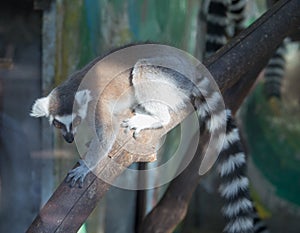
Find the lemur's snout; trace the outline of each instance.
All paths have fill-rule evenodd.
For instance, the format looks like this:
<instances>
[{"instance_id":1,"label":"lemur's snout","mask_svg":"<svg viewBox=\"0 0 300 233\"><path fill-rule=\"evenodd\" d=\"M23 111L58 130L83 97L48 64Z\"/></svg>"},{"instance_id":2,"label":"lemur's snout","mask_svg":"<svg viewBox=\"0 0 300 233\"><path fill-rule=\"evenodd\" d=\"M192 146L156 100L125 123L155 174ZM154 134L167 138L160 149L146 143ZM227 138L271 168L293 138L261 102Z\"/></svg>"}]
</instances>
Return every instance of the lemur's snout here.
<instances>
[{"instance_id":1,"label":"lemur's snout","mask_svg":"<svg viewBox=\"0 0 300 233\"><path fill-rule=\"evenodd\" d=\"M71 143L74 141L74 137L73 133L69 132L68 133L64 135L64 140L65 138L66 142Z\"/></svg>"}]
</instances>

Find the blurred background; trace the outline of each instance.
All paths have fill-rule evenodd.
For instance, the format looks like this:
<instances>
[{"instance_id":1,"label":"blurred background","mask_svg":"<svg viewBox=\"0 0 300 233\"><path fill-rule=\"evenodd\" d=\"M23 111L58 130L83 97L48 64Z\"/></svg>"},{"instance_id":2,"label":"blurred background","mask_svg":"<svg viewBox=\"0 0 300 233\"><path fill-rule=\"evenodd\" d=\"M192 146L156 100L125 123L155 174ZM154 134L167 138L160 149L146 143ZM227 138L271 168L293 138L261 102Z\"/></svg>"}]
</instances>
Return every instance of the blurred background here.
<instances>
[{"instance_id":1,"label":"blurred background","mask_svg":"<svg viewBox=\"0 0 300 233\"><path fill-rule=\"evenodd\" d=\"M61 135L50 127L46 119L33 119L29 115L34 100L47 94L73 72L81 68L94 58L116 47L133 42L159 42L179 48L190 53L201 61L204 48L205 29L205 17L201 16L207 0L77 0L2 0L0 6L0 232L24 232L28 227L58 185L79 158L75 145L66 144ZM251 93L237 115L249 156L248 173L251 180L251 194L261 218L265 220L270 232L277 233L287 232L292 233L300 233L300 142L300 97L299 86L300 62L299 36L285 41L284 65L281 77L267 79L263 70ZM141 220L140 216L146 214L158 201L167 187L162 187L141 193L134 191L119 189L112 187L81 229L81 233L87 232L132 233ZM220 212L222 203L217 193L218 181L217 176L213 171L203 177L194 195L185 219L174 232L183 232L220 233L225 225ZM245 24L249 25L267 10L270 1L250 0L246 10L247 18ZM166 141L164 158L171 156L171 152L178 135L175 128ZM139 201L138 195L144 195L143 202ZM149 177L150 182L155 182L155 177Z\"/></svg>"}]
</instances>

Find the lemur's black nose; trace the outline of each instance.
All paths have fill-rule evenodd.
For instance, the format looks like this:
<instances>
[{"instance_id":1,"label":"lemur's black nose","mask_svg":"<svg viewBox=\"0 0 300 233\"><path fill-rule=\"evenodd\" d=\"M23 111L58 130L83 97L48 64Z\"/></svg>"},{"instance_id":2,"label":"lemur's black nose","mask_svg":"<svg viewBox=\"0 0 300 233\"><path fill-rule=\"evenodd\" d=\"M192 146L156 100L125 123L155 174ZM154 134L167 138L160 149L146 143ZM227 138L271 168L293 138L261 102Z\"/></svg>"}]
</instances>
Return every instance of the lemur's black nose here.
<instances>
[{"instance_id":1,"label":"lemur's black nose","mask_svg":"<svg viewBox=\"0 0 300 233\"><path fill-rule=\"evenodd\" d=\"M72 143L74 140L74 135L73 134L69 132L69 134L68 132L65 136L64 134L64 138L68 143Z\"/></svg>"}]
</instances>

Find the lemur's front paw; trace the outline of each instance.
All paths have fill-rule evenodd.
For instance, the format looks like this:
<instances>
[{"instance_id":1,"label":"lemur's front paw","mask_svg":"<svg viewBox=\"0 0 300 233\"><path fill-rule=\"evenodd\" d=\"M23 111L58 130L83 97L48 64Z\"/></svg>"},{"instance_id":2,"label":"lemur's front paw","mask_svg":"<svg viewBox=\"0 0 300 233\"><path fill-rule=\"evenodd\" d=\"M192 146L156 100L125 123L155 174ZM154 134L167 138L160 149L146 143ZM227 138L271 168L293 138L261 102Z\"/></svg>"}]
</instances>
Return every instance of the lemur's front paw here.
<instances>
[{"instance_id":1,"label":"lemur's front paw","mask_svg":"<svg viewBox=\"0 0 300 233\"><path fill-rule=\"evenodd\" d=\"M153 116L144 114L136 113L134 116L128 119L124 120L121 124L122 127L125 128L126 131L133 130L133 137L137 139L138 135L142 130L147 129L152 129L161 127L162 125L160 121L160 120Z\"/></svg>"},{"instance_id":2,"label":"lemur's front paw","mask_svg":"<svg viewBox=\"0 0 300 233\"><path fill-rule=\"evenodd\" d=\"M143 126L139 126L139 124L135 121L134 117L132 118L130 118L125 120L121 123L121 127L125 128L125 132L127 133L131 130L133 130L133 136L135 139L139 136L138 135L143 128L141 127Z\"/></svg>"},{"instance_id":3,"label":"lemur's front paw","mask_svg":"<svg viewBox=\"0 0 300 233\"><path fill-rule=\"evenodd\" d=\"M83 182L86 176L90 171L90 170L86 165L83 160L79 160L79 166L69 171L68 173L65 181L68 183L70 183L70 187L74 187L78 181L78 183L80 188L82 188L83 184Z\"/></svg>"}]
</instances>

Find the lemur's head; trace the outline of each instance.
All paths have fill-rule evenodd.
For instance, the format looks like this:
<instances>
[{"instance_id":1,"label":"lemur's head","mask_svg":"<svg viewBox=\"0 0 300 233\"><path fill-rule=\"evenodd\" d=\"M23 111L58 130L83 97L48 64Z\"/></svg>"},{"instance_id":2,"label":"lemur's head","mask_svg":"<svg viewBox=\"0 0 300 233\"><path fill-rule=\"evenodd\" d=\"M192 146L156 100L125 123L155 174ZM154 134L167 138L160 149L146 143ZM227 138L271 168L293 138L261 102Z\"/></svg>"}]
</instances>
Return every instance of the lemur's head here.
<instances>
[{"instance_id":1,"label":"lemur's head","mask_svg":"<svg viewBox=\"0 0 300 233\"><path fill-rule=\"evenodd\" d=\"M55 89L47 96L36 100L33 106L31 111L30 116L35 117L48 117L50 124L59 129L60 129L62 134L64 138L68 143L72 143L78 126L82 120L86 118L88 109L88 104L92 99L91 94L89 90L81 90L74 93L62 93L56 89Z\"/></svg>"}]
</instances>

